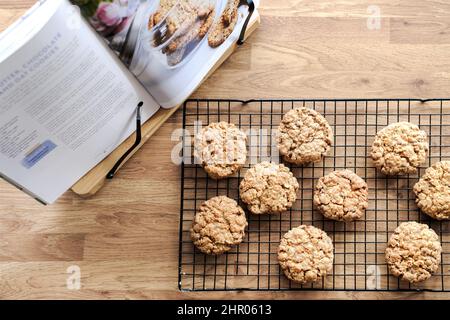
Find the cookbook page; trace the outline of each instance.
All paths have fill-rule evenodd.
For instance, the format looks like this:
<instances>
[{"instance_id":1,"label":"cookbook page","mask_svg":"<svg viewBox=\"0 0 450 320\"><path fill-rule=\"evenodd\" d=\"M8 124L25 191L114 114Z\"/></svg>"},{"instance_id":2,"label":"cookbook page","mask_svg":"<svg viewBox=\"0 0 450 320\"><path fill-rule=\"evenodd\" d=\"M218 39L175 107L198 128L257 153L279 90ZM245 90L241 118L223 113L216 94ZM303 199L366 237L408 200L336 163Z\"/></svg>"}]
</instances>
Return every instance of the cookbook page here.
<instances>
[{"instance_id":1,"label":"cookbook page","mask_svg":"<svg viewBox=\"0 0 450 320\"><path fill-rule=\"evenodd\" d=\"M104 37L111 47L120 57L123 62L162 107L169 108L180 104L189 97L228 49L236 43L249 12L245 1L233 0L111 0L107 1L91 0L71 0L80 7L83 14L98 33ZM253 1L257 7L259 1Z\"/></svg>"},{"instance_id":2,"label":"cookbook page","mask_svg":"<svg viewBox=\"0 0 450 320\"><path fill-rule=\"evenodd\" d=\"M159 109L158 105L90 27L81 17L78 10L67 0L49 0L40 2L17 23L0 35L0 173L7 179L47 204L53 202L130 135L135 129L136 104L144 100L143 119L147 119Z\"/></svg>"}]
</instances>

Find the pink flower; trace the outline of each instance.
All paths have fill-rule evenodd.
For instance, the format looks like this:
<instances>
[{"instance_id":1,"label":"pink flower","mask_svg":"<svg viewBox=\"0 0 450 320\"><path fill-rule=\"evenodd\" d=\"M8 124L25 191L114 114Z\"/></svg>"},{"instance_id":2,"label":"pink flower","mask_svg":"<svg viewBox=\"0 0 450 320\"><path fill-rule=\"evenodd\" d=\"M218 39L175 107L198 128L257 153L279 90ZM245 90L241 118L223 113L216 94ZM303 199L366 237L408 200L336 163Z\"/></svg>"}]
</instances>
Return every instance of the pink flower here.
<instances>
[{"instance_id":1,"label":"pink flower","mask_svg":"<svg viewBox=\"0 0 450 320\"><path fill-rule=\"evenodd\" d=\"M125 27L127 23L129 18L133 15L137 8L139 4L139 0L116 0L113 2L101 2L98 7L95 15L91 19L91 23L96 30L97 31L104 36L108 36L116 34L121 31Z\"/></svg>"},{"instance_id":2,"label":"pink flower","mask_svg":"<svg viewBox=\"0 0 450 320\"><path fill-rule=\"evenodd\" d=\"M111 3L101 2L98 7L97 9L96 16L99 21L106 26L114 26L119 24L122 20L122 13L123 11L119 5L115 3Z\"/></svg>"}]
</instances>

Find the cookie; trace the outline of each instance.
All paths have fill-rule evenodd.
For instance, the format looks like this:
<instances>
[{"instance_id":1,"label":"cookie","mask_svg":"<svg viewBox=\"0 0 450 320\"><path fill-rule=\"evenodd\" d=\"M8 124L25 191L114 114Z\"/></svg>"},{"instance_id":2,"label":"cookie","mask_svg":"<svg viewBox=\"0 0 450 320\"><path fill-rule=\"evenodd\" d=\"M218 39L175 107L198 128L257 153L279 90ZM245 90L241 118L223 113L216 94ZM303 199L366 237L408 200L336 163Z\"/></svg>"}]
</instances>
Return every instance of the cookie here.
<instances>
[{"instance_id":1,"label":"cookie","mask_svg":"<svg viewBox=\"0 0 450 320\"><path fill-rule=\"evenodd\" d=\"M238 9L240 0L228 0L225 8L217 22L214 23L208 36L208 42L211 48L215 48L223 44L233 31L237 23L238 19Z\"/></svg>"},{"instance_id":2,"label":"cookie","mask_svg":"<svg viewBox=\"0 0 450 320\"><path fill-rule=\"evenodd\" d=\"M443 161L436 163L425 171L425 173L415 185L413 189L416 196L416 202L421 211L435 219L442 220L446 220L450 219L450 161Z\"/></svg>"},{"instance_id":3,"label":"cookie","mask_svg":"<svg viewBox=\"0 0 450 320\"><path fill-rule=\"evenodd\" d=\"M158 9L154 14L149 17L148 28L149 30L162 21L164 18L178 1L179 0L160 0L159 8Z\"/></svg>"},{"instance_id":4,"label":"cookie","mask_svg":"<svg viewBox=\"0 0 450 320\"><path fill-rule=\"evenodd\" d=\"M334 257L333 252L333 243L329 236L323 231L313 226L302 225L294 228L285 234L281 239L278 251L278 260L281 268L288 279L303 284L310 282L315 282L319 280L332 270Z\"/></svg>"},{"instance_id":5,"label":"cookie","mask_svg":"<svg viewBox=\"0 0 450 320\"><path fill-rule=\"evenodd\" d=\"M419 166L425 162L427 153L429 148L426 131L421 130L414 124L407 122L398 122L390 125L384 128L377 133L375 140L372 146L371 156L374 162L375 167L381 170L384 175L403 175L416 173Z\"/></svg>"},{"instance_id":6,"label":"cookie","mask_svg":"<svg viewBox=\"0 0 450 320\"><path fill-rule=\"evenodd\" d=\"M196 38L200 33L200 29L204 29L201 27L197 27L198 32L194 36L192 30L197 25L203 26L207 23L209 23L208 30L213 21L214 14L209 21L208 18L214 10L214 2L211 0L195 0L183 1L161 0L159 8L154 14L150 16L148 26L149 30L159 23L165 20L164 35L157 31L154 38L154 45L158 46L171 37L175 35L176 39L170 43L167 47L163 49L163 53L173 53L182 46L190 44L185 42L188 37ZM180 40L181 37L184 41Z\"/></svg>"},{"instance_id":7,"label":"cookie","mask_svg":"<svg viewBox=\"0 0 450 320\"><path fill-rule=\"evenodd\" d=\"M195 137L195 142L194 155L201 165L211 178L216 179L220 179L228 177L232 175L241 169L245 165L247 153L246 145L247 137L245 133L240 130L233 124L225 122L212 123L202 129Z\"/></svg>"},{"instance_id":8,"label":"cookie","mask_svg":"<svg viewBox=\"0 0 450 320\"><path fill-rule=\"evenodd\" d=\"M324 117L314 110L303 107L291 110L284 115L278 129L278 148L280 153L285 161L291 163L299 165L320 161L328 152L332 143L333 136L332 129Z\"/></svg>"},{"instance_id":9,"label":"cookie","mask_svg":"<svg viewBox=\"0 0 450 320\"><path fill-rule=\"evenodd\" d=\"M217 196L206 201L202 204L196 214L190 231L191 239L196 247L205 254L213 254L218 255L230 250L234 246L242 242L245 235L245 229L247 226L247 222L245 214L242 208L238 205L236 201L225 196Z\"/></svg>"},{"instance_id":10,"label":"cookie","mask_svg":"<svg viewBox=\"0 0 450 320\"><path fill-rule=\"evenodd\" d=\"M339 170L331 173L319 179L316 185L314 193L314 204L325 217L331 219L341 221L353 221L361 218L368 206L368 187L366 182L356 174L349 170Z\"/></svg>"},{"instance_id":11,"label":"cookie","mask_svg":"<svg viewBox=\"0 0 450 320\"><path fill-rule=\"evenodd\" d=\"M201 40L205 36L209 29L213 21L214 17L214 11L213 11L203 20L198 19L188 32L182 35L171 41L167 47L162 52L167 54L168 65L172 66L176 65L181 62L186 53L190 43Z\"/></svg>"},{"instance_id":12,"label":"cookie","mask_svg":"<svg viewBox=\"0 0 450 320\"><path fill-rule=\"evenodd\" d=\"M405 222L398 226L389 240L386 249L386 261L389 267L390 272L395 276L412 283L420 282L430 278L433 273L437 271L439 265L441 260L441 254L442 248L437 234L425 224L420 224L416 222Z\"/></svg>"},{"instance_id":13,"label":"cookie","mask_svg":"<svg viewBox=\"0 0 450 320\"><path fill-rule=\"evenodd\" d=\"M179 25L177 32L177 37L173 40L163 49L163 53L172 53L180 49L185 49L189 46L195 46L192 44L199 41L205 36L212 24L215 16L214 5L208 4L209 0L196 0L203 3L198 3L194 10L193 7L190 13L184 13L190 17L181 23Z\"/></svg>"},{"instance_id":14,"label":"cookie","mask_svg":"<svg viewBox=\"0 0 450 320\"><path fill-rule=\"evenodd\" d=\"M255 214L280 213L290 208L296 200L299 187L298 181L287 167L282 164L278 164L266 162L262 162L249 169L246 173L240 184L240 196L242 201L247 204L249 211Z\"/></svg>"}]
</instances>

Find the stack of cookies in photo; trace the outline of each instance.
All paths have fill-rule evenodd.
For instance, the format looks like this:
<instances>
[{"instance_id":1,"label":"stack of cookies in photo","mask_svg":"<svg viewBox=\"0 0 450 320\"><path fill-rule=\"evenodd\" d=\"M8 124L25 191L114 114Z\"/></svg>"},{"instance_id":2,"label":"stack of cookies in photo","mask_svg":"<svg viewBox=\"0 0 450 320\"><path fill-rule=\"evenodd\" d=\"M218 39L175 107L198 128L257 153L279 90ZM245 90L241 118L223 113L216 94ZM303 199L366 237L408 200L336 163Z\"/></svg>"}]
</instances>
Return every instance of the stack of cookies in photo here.
<instances>
[{"instance_id":1,"label":"stack of cookies in photo","mask_svg":"<svg viewBox=\"0 0 450 320\"><path fill-rule=\"evenodd\" d=\"M158 9L149 16L147 29L154 32L152 43L153 47L157 48L162 46L162 53L167 56L167 61L170 66L176 66L191 53L205 36L208 35L208 43L211 48L217 48L225 42L234 30L239 18L238 13L238 9L241 3L241 0L226 0L221 15L215 20L217 3L213 0L187 0L183 1L171 0L160 0Z\"/></svg>"},{"instance_id":2,"label":"stack of cookies in photo","mask_svg":"<svg viewBox=\"0 0 450 320\"><path fill-rule=\"evenodd\" d=\"M387 244L385 255L391 274L411 283L418 283L431 277L437 270L441 260L441 245L438 235L427 225L411 221L402 223L397 227ZM311 225L301 225L292 229L281 237L278 252L279 265L288 279L302 284L316 282L332 271L334 258L333 241L324 231ZM333 141L333 131L325 118L314 110L302 107L291 110L284 115L278 128L278 150L284 162L302 166L322 160L329 152ZM300 186L297 179L286 165L269 162L261 162L247 170L239 186L239 196L249 213L255 215L282 214L295 204ZM205 254L217 255L226 252L243 241L247 224L245 213L236 200L223 196L217 196L202 203L195 216L191 230L191 238L195 246ZM387 176L397 176L417 173L420 166L425 163L429 147L427 134L413 123L399 122L385 127L376 134L370 156L375 167ZM194 155L212 179L224 179L235 174L245 165L247 156L247 136L232 123L221 122L209 124L196 135ZM316 181L313 199L315 208L327 218L344 223L361 219L369 205L369 192L367 183L353 171L346 169L328 173ZM432 165L414 186L413 190L416 196L416 203L422 212L437 220L450 220L450 161L442 161Z\"/></svg>"}]
</instances>

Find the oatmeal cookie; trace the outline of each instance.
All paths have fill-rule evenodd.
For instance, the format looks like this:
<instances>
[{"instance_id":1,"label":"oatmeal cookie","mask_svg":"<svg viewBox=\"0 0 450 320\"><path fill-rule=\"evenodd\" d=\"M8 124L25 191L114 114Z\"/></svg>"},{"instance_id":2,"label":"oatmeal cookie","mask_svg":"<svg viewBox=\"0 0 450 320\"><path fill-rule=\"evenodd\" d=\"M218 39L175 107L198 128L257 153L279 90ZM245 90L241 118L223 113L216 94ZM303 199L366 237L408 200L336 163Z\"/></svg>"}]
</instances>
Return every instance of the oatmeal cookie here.
<instances>
[{"instance_id":1,"label":"oatmeal cookie","mask_svg":"<svg viewBox=\"0 0 450 320\"><path fill-rule=\"evenodd\" d=\"M332 270L333 264L333 243L329 236L323 231L313 226L302 225L294 228L285 234L281 240L278 251L278 259L281 268L288 279L304 284L310 282L314 282L319 280Z\"/></svg>"},{"instance_id":2,"label":"oatmeal cookie","mask_svg":"<svg viewBox=\"0 0 450 320\"><path fill-rule=\"evenodd\" d=\"M216 23L215 22L208 36L208 42L211 48L215 48L223 44L233 31L237 23L238 19L238 9L240 0L227 0L226 6L222 14Z\"/></svg>"},{"instance_id":3,"label":"oatmeal cookie","mask_svg":"<svg viewBox=\"0 0 450 320\"><path fill-rule=\"evenodd\" d=\"M326 119L314 110L303 107L291 110L284 115L278 129L279 133L278 140L278 148L283 158L286 162L292 163L300 165L320 161L326 154L329 150L332 143L333 135L332 130Z\"/></svg>"},{"instance_id":4,"label":"oatmeal cookie","mask_svg":"<svg viewBox=\"0 0 450 320\"><path fill-rule=\"evenodd\" d=\"M417 168L425 162L427 153L429 148L426 131L421 130L414 124L405 122L400 122L389 125L378 132L373 143L372 148L371 156L374 161L375 167L379 168L384 175L398 175L413 174L417 172Z\"/></svg>"},{"instance_id":5,"label":"oatmeal cookie","mask_svg":"<svg viewBox=\"0 0 450 320\"><path fill-rule=\"evenodd\" d=\"M182 37L187 33L192 33L193 26L200 20L205 22L214 9L214 2L211 0L194 0L184 1L162 0L160 3L159 9L149 18L148 28L149 30L165 19L165 30L164 35L157 33L154 40L155 47L159 45L163 42L163 38L168 39L177 32L177 37ZM175 45L180 43L180 41L176 42L172 42L171 45L172 52L176 50Z\"/></svg>"},{"instance_id":6,"label":"oatmeal cookie","mask_svg":"<svg viewBox=\"0 0 450 320\"><path fill-rule=\"evenodd\" d=\"M450 219L450 161L444 161L436 163L425 171L425 173L415 185L413 189L416 196L416 202L421 211L438 220L446 220Z\"/></svg>"},{"instance_id":7,"label":"oatmeal cookie","mask_svg":"<svg viewBox=\"0 0 450 320\"><path fill-rule=\"evenodd\" d=\"M348 170L338 170L320 178L315 188L314 195L314 203L326 218L342 221L352 221L361 218L368 206L368 187L366 182L352 171Z\"/></svg>"},{"instance_id":8,"label":"oatmeal cookie","mask_svg":"<svg viewBox=\"0 0 450 320\"><path fill-rule=\"evenodd\" d=\"M191 238L195 246L201 251L206 254L221 254L229 250L234 246L242 242L245 235L245 228L248 226L245 214L242 208L238 205L236 201L225 196L217 196L206 201L202 204L195 216L190 232Z\"/></svg>"},{"instance_id":9,"label":"oatmeal cookie","mask_svg":"<svg viewBox=\"0 0 450 320\"><path fill-rule=\"evenodd\" d=\"M277 164L266 162L262 162L249 169L240 184L240 196L243 202L247 204L250 211L255 214L278 213L285 211L293 205L296 200L299 187L298 181L287 167L282 164Z\"/></svg>"},{"instance_id":10,"label":"oatmeal cookie","mask_svg":"<svg viewBox=\"0 0 450 320\"><path fill-rule=\"evenodd\" d=\"M198 41L202 39L206 34L210 27L213 21L214 17L214 11L211 11L209 15L207 15L205 19L198 19L191 27L187 32L178 37L173 40L164 48L163 53L170 54L175 54L175 56L183 56L190 43L197 40Z\"/></svg>"},{"instance_id":11,"label":"oatmeal cookie","mask_svg":"<svg viewBox=\"0 0 450 320\"><path fill-rule=\"evenodd\" d=\"M212 11L210 15L204 20L199 20L191 27L190 31L179 37L173 40L162 52L167 54L167 60L169 66L174 66L180 63L183 59L188 49L190 44L196 41L200 41L204 37L208 31L213 21L214 17L214 11Z\"/></svg>"},{"instance_id":12,"label":"oatmeal cookie","mask_svg":"<svg viewBox=\"0 0 450 320\"><path fill-rule=\"evenodd\" d=\"M389 240L386 249L386 261L389 267L390 272L395 276L412 283L420 282L430 278L433 273L437 270L441 260L441 254L442 248L437 234L425 224L420 224L416 222L405 222L398 226Z\"/></svg>"},{"instance_id":13,"label":"oatmeal cookie","mask_svg":"<svg viewBox=\"0 0 450 320\"><path fill-rule=\"evenodd\" d=\"M247 138L245 133L240 130L233 124L224 122L210 124L199 132L195 138L195 144L194 155L201 164L210 177L214 179L220 179L228 177L240 170L245 165L247 153L246 144Z\"/></svg>"},{"instance_id":14,"label":"oatmeal cookie","mask_svg":"<svg viewBox=\"0 0 450 320\"><path fill-rule=\"evenodd\" d=\"M162 21L164 18L178 1L179 0L161 0L160 3L158 10L152 15L149 17L148 28L149 30Z\"/></svg>"}]
</instances>

